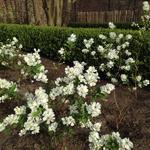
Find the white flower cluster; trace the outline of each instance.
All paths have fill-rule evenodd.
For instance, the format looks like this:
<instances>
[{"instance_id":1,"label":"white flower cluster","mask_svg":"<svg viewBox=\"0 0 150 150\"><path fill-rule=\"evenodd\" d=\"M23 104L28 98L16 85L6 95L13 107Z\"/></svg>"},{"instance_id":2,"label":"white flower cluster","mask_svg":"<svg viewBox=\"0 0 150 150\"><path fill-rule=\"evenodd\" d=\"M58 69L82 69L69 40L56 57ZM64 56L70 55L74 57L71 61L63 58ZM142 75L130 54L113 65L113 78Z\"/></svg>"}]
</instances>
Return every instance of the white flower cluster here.
<instances>
[{"instance_id":1,"label":"white flower cluster","mask_svg":"<svg viewBox=\"0 0 150 150\"><path fill-rule=\"evenodd\" d=\"M9 66L10 63L13 63L14 59L17 57L19 50L20 48L21 50L22 46L21 44L18 48L17 45L18 41L15 36L14 38L13 36L13 40L11 42L10 40L8 44L6 44L0 43L0 64L4 66Z\"/></svg>"},{"instance_id":2,"label":"white flower cluster","mask_svg":"<svg viewBox=\"0 0 150 150\"><path fill-rule=\"evenodd\" d=\"M107 83L107 84L100 87L101 93L104 94L110 94L114 89L115 91L115 86L113 84Z\"/></svg>"},{"instance_id":3,"label":"white flower cluster","mask_svg":"<svg viewBox=\"0 0 150 150\"><path fill-rule=\"evenodd\" d=\"M11 81L7 81L6 79L1 79L0 77L0 103L2 103L7 99L12 99L17 93L18 88L17 90L17 84Z\"/></svg>"},{"instance_id":4,"label":"white flower cluster","mask_svg":"<svg viewBox=\"0 0 150 150\"><path fill-rule=\"evenodd\" d=\"M0 132L1 132L6 129L7 126L10 126L14 124L18 124L19 122L20 116L26 114L26 107L24 106L19 106L21 107L16 106L18 107L14 108L15 114L8 115L3 121L4 122L0 123Z\"/></svg>"},{"instance_id":5,"label":"white flower cluster","mask_svg":"<svg viewBox=\"0 0 150 150\"><path fill-rule=\"evenodd\" d=\"M76 42L77 37L76 36L75 34L71 34L69 38L68 36L68 42Z\"/></svg>"},{"instance_id":6,"label":"white flower cluster","mask_svg":"<svg viewBox=\"0 0 150 150\"><path fill-rule=\"evenodd\" d=\"M64 48L62 48L57 52L62 56L63 56L65 52Z\"/></svg>"},{"instance_id":7,"label":"white flower cluster","mask_svg":"<svg viewBox=\"0 0 150 150\"><path fill-rule=\"evenodd\" d=\"M69 66L65 68L66 77L62 78L57 78L55 82L55 85L56 83L57 87L53 88L50 93L50 98L53 100L55 100L57 96L61 96L70 95L77 93L80 96L84 98L87 96L89 89L89 87L91 87L95 86L98 81L99 78L97 70L96 71L95 67L90 66L85 72L84 68L85 70L85 63L80 63L76 61L75 62L73 67L69 67Z\"/></svg>"},{"instance_id":8,"label":"white flower cluster","mask_svg":"<svg viewBox=\"0 0 150 150\"><path fill-rule=\"evenodd\" d=\"M4 130L6 126L20 123L18 122L20 118L22 115L27 116L24 118L27 118L25 122L24 123L24 128L20 131L19 135L21 136L26 134L27 132L31 132L31 134L35 134L40 132L40 128L41 124L45 123L48 127L49 132L50 131L54 131L55 133L57 126L57 122L55 122L55 116L54 112L52 108L49 108L48 101L49 103L48 96L43 88L40 87L40 88L35 91L35 95L31 94L26 94L27 102L27 106L16 107L15 110L14 108L15 113L14 115L10 115L4 119L2 123L0 125L0 131L2 131ZM25 111L28 110L27 112Z\"/></svg>"},{"instance_id":9,"label":"white flower cluster","mask_svg":"<svg viewBox=\"0 0 150 150\"><path fill-rule=\"evenodd\" d=\"M89 114L93 117L96 117L100 115L101 113L101 104L97 102L91 102L91 104L90 105L86 105L86 107L88 114Z\"/></svg>"},{"instance_id":10,"label":"white flower cluster","mask_svg":"<svg viewBox=\"0 0 150 150\"><path fill-rule=\"evenodd\" d=\"M138 29L140 32L141 35L142 32L141 31L143 31L150 30L150 5L148 1L143 1L143 15L141 17L141 24L139 24L134 22L130 25L133 27L137 27L135 28Z\"/></svg>"},{"instance_id":11,"label":"white flower cluster","mask_svg":"<svg viewBox=\"0 0 150 150\"><path fill-rule=\"evenodd\" d=\"M75 124L75 119L71 116L67 117L63 117L62 120L61 118L63 125L70 126L74 126Z\"/></svg>"},{"instance_id":12,"label":"white flower cluster","mask_svg":"<svg viewBox=\"0 0 150 150\"><path fill-rule=\"evenodd\" d=\"M150 10L150 6L148 1L144 1L143 4L143 10L147 12Z\"/></svg>"},{"instance_id":13,"label":"white flower cluster","mask_svg":"<svg viewBox=\"0 0 150 150\"><path fill-rule=\"evenodd\" d=\"M144 80L141 76L141 80L134 80L136 79L135 72L137 72L138 71L134 69L137 68L136 63L137 65L136 60L135 61L132 57L132 53L128 50L130 43L131 38L132 40L132 35L128 34L127 35L119 34L118 35L114 32L110 32L108 37L107 37L104 35L99 35L99 37L102 41L102 44L97 47L97 52L95 56L94 54L94 59L97 60L100 58L100 60L101 58L103 63L100 64L99 69L103 72L105 72L107 77L110 79L113 84L120 82L124 84L129 84L129 83L131 79L135 81L132 81L137 84L135 85L141 88L141 87L149 85L149 80ZM114 70L116 70L119 72L115 74L114 74ZM133 77L134 75L134 79Z\"/></svg>"},{"instance_id":14,"label":"white flower cluster","mask_svg":"<svg viewBox=\"0 0 150 150\"><path fill-rule=\"evenodd\" d=\"M94 43L94 39L92 38L88 39L90 40L84 39L84 41L83 42L85 46L87 49L91 48L92 44Z\"/></svg>"},{"instance_id":15,"label":"white flower cluster","mask_svg":"<svg viewBox=\"0 0 150 150\"><path fill-rule=\"evenodd\" d=\"M109 28L112 29L116 28L116 27L113 22L109 22Z\"/></svg>"},{"instance_id":16,"label":"white flower cluster","mask_svg":"<svg viewBox=\"0 0 150 150\"><path fill-rule=\"evenodd\" d=\"M41 58L39 54L40 50L38 50L34 49L34 53L30 53L23 55L21 55L21 59L23 56L23 61L18 65L20 65L22 69L21 70L21 74L23 74L25 76L32 76L36 81L40 81L46 83L48 82L48 79L46 75L47 71L47 69L46 71L44 65L41 64Z\"/></svg>"},{"instance_id":17,"label":"white flower cluster","mask_svg":"<svg viewBox=\"0 0 150 150\"><path fill-rule=\"evenodd\" d=\"M91 133L90 131L89 139L90 145L89 145L91 150L99 150L104 149L102 150L111 149L112 144L113 146L113 148L117 150L131 150L133 147L133 143L127 138L122 139L120 136L120 135L118 132L114 132L110 135L106 135L100 136L98 132L96 131L92 131ZM111 142L111 146L110 144Z\"/></svg>"}]
</instances>

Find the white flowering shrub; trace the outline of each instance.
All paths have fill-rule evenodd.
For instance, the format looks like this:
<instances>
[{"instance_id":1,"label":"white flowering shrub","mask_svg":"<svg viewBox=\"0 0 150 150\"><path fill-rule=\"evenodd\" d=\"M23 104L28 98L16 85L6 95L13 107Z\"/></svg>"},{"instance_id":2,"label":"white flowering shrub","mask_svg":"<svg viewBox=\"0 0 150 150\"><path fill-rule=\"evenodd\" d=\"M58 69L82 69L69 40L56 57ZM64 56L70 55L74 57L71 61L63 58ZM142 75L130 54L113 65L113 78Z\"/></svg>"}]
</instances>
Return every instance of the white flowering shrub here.
<instances>
[{"instance_id":1,"label":"white flowering shrub","mask_svg":"<svg viewBox=\"0 0 150 150\"><path fill-rule=\"evenodd\" d=\"M40 88L36 90L34 95L30 93L28 94L26 94L27 104L27 105L22 106L18 107L18 105L14 110L15 113L11 115L8 115L8 117L6 117L0 125L0 131L2 131L6 129L8 127L12 125L17 124L19 125L21 129L19 133L20 136L27 134L27 133L36 134L40 132L40 126L45 123L45 124L49 131L50 130L54 130L55 122L55 115L52 109L52 108L49 107L49 104L48 95L46 94L44 89L40 87ZM21 121L21 125L20 123Z\"/></svg>"},{"instance_id":2,"label":"white flowering shrub","mask_svg":"<svg viewBox=\"0 0 150 150\"><path fill-rule=\"evenodd\" d=\"M8 40L7 43L8 44L5 44L1 42L0 45L0 65L10 67L10 65L12 66L16 60L20 51L20 50L22 47L23 46L18 44L18 41L14 36L12 41Z\"/></svg>"},{"instance_id":3,"label":"white flowering shrub","mask_svg":"<svg viewBox=\"0 0 150 150\"><path fill-rule=\"evenodd\" d=\"M101 105L99 99L102 99L113 91L116 87L112 84L108 84L100 86L97 86L99 79L98 72L95 67L89 66L88 68L84 62L80 63L78 61L74 61L74 66L65 68L65 76L61 78L57 78L55 82L55 87L51 89L49 95L46 92L42 87L36 89L34 94L28 92L25 96L27 101L25 105L14 107L14 113L7 116L0 124L0 132L1 132L10 127L20 127L19 135L22 136L26 134L36 134L41 133L43 129L47 131L51 135L56 132L67 132L73 129L80 128L87 128L90 132L89 138L90 148L94 150L105 148L112 150L115 146L116 150L120 150L120 148L125 148L122 150L129 150L133 147L132 143L127 139L121 139L119 135L117 134L108 135L100 137L99 133L101 128L102 122L96 122L95 119L101 115ZM1 84L6 87L6 83Z\"/></svg>"},{"instance_id":4,"label":"white flowering shrub","mask_svg":"<svg viewBox=\"0 0 150 150\"><path fill-rule=\"evenodd\" d=\"M61 55L61 59L63 60L67 60L66 61L70 60L70 56L72 52L70 51L76 47L75 44L76 44L77 36L75 34L71 34L68 38L65 44L64 45L67 49L67 50L62 47L63 48L59 48L61 49L57 52Z\"/></svg>"},{"instance_id":5,"label":"white flowering shrub","mask_svg":"<svg viewBox=\"0 0 150 150\"><path fill-rule=\"evenodd\" d=\"M88 40L86 39L83 40L84 49L80 50L82 52L81 54L84 58L84 60L90 65L92 62L96 68L99 69L99 75L100 77L107 76L107 79L114 84L125 84L129 86L136 87L143 87L148 85L149 81L142 78L142 75L140 75L138 65L139 62L137 58L132 53L129 49L130 49L130 42L132 42L132 35L130 34L125 35L123 34L118 34L114 32L110 32L109 35L105 35L101 34L99 36L99 45L94 45L94 39L92 38ZM71 49L72 47L69 48L69 45L65 46L67 45L65 44L63 49L62 47L60 51L58 51L62 59L67 60L69 55L73 55ZM114 23L109 23L109 27L110 25L112 29L113 28L116 27L112 24Z\"/></svg>"},{"instance_id":6,"label":"white flowering shrub","mask_svg":"<svg viewBox=\"0 0 150 150\"><path fill-rule=\"evenodd\" d=\"M116 133L114 132L110 135L106 135L100 136L98 132L96 131L92 131L91 133L90 131L89 140L90 144L89 146L91 150L129 150L133 148L133 143L127 138L122 139L120 136L120 135L117 131Z\"/></svg>"},{"instance_id":7,"label":"white flowering shrub","mask_svg":"<svg viewBox=\"0 0 150 150\"><path fill-rule=\"evenodd\" d=\"M4 100L9 100L15 98L17 95L17 90L18 92L17 85L17 84L11 81L7 81L6 79L1 79L0 77L0 103L2 103L6 101Z\"/></svg>"},{"instance_id":8,"label":"white flowering shrub","mask_svg":"<svg viewBox=\"0 0 150 150\"><path fill-rule=\"evenodd\" d=\"M23 75L25 77L29 77L37 81L38 81L46 83L48 82L47 75L46 76L47 71L44 66L43 64L42 66L41 58L39 54L40 50L38 50L34 49L34 53L30 53L24 54L21 52L22 45L20 44L19 46L18 41L15 36L11 42L10 40L8 44L0 43L0 65L9 67L10 68L16 70L14 69L20 70L22 76Z\"/></svg>"},{"instance_id":9,"label":"white flowering shrub","mask_svg":"<svg viewBox=\"0 0 150 150\"><path fill-rule=\"evenodd\" d=\"M141 31L143 31L150 30L150 5L148 1L143 1L143 15L141 17L141 23L140 24L138 23L133 22L131 26L135 27Z\"/></svg>"},{"instance_id":10,"label":"white flowering shrub","mask_svg":"<svg viewBox=\"0 0 150 150\"><path fill-rule=\"evenodd\" d=\"M29 53L20 55L20 57L18 61L18 65L21 71L21 74L25 77L30 77L36 80L36 81L40 81L46 83L48 82L47 74L46 76L47 71L44 66L43 64L42 66L41 59L41 58L39 54L40 50L38 50L34 49L34 53Z\"/></svg>"}]
</instances>

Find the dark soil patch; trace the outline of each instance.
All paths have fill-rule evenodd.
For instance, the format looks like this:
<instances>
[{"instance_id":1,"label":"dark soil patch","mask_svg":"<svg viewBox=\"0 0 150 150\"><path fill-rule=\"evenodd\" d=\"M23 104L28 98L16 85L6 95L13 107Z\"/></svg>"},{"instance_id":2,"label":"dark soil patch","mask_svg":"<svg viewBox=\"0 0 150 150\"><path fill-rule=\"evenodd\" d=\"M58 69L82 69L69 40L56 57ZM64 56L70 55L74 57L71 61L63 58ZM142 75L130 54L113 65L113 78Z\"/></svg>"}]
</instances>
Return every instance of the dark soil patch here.
<instances>
[{"instance_id":1,"label":"dark soil patch","mask_svg":"<svg viewBox=\"0 0 150 150\"><path fill-rule=\"evenodd\" d=\"M150 150L150 89L146 89L138 90L137 93L131 92L125 87L117 87L115 91L110 96L107 102L102 102L103 113L101 119L103 123L102 134L109 133L113 131L119 131L122 137L129 137L133 141L134 145L134 150ZM19 137L15 129L10 133L0 133L0 150L71 150L69 149L76 150L88 150L87 132L80 130L72 137L64 137L60 139L51 139L47 134L43 133L36 135L28 135L23 137ZM47 59L43 59L43 62L49 72L48 77L50 80L54 80L58 77L63 76L64 72L65 65L53 62ZM13 109L16 105L20 105L24 102L18 100L14 100L0 105L0 116L1 118L11 113ZM20 84L22 93L29 91L29 92L34 91L37 87L42 85L39 83L33 83L29 80L25 80ZM8 80L17 81L18 77L19 77L19 73L15 71L7 69L8 70L0 70L0 77L8 79Z\"/></svg>"}]
</instances>

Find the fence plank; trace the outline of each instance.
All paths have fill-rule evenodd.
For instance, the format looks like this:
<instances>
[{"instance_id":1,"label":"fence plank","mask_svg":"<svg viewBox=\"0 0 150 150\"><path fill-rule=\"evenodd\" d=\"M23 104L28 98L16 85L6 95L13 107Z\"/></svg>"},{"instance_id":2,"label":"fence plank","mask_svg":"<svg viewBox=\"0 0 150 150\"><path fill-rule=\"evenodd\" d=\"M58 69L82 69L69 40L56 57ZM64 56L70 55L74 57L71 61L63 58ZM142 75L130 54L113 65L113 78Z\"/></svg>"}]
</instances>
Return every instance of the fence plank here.
<instances>
[{"instance_id":1,"label":"fence plank","mask_svg":"<svg viewBox=\"0 0 150 150\"><path fill-rule=\"evenodd\" d=\"M95 24L100 23L109 23L107 22L111 21L115 23L123 23L137 21L140 19L141 12L140 12L136 10L115 10L113 11L97 11L81 12L77 12L76 17L76 23L97 23Z\"/></svg>"}]
</instances>

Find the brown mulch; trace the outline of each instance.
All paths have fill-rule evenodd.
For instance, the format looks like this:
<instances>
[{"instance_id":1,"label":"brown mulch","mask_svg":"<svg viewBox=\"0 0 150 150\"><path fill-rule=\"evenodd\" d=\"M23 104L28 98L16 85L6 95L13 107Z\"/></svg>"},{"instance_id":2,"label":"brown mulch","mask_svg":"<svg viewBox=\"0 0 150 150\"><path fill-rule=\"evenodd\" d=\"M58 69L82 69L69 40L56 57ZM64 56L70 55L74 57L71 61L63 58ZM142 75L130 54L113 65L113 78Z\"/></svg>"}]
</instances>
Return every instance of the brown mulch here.
<instances>
[{"instance_id":1,"label":"brown mulch","mask_svg":"<svg viewBox=\"0 0 150 150\"><path fill-rule=\"evenodd\" d=\"M122 137L129 137L133 141L134 145L134 150L150 150L150 88L138 90L137 92L131 92L125 87L117 87L115 91L109 97L108 101L104 102L102 100L102 115L101 119L102 123L102 134L109 133L113 131L119 131ZM87 135L89 134L85 131L79 131L71 137L63 137L58 140L54 139L51 139L51 137L45 133L43 133L36 135L27 135L23 137L19 137L17 134L18 130L14 129L13 132L4 132L0 133L0 150L71 150L87 150L88 148ZM49 71L48 76L49 79L52 80L56 79L58 77L63 76L64 72L65 65L51 61L47 59L43 59L43 63ZM13 108L17 105L21 105L23 102L17 100L15 101L5 102L4 104L0 104L0 116L1 118L12 112ZM29 91L32 92L38 87L43 85L39 83L32 83L28 80L24 80L26 81L21 82L21 89L22 93ZM0 77L5 78L9 80L16 81L19 76L18 72L8 69L6 70L0 70Z\"/></svg>"}]
</instances>

